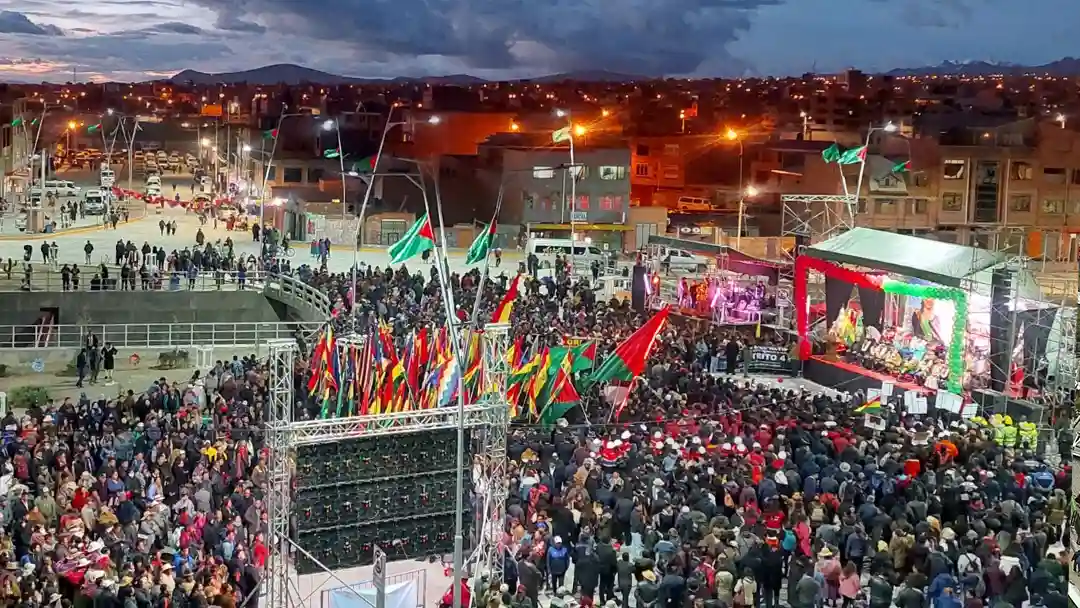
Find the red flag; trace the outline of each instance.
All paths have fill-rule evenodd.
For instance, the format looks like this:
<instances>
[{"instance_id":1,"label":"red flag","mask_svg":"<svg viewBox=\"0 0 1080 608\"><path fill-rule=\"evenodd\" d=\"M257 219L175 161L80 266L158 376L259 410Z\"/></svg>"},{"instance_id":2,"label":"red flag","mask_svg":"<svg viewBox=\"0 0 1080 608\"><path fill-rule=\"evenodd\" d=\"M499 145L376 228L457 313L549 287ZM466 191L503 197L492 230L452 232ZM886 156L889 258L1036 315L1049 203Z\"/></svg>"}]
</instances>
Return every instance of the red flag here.
<instances>
[{"instance_id":1,"label":"red flag","mask_svg":"<svg viewBox=\"0 0 1080 608\"><path fill-rule=\"evenodd\" d=\"M513 305L518 296L518 287L520 280L520 274L512 279L507 291L502 300L496 308L491 319L491 323L509 323L512 311Z\"/></svg>"}]
</instances>

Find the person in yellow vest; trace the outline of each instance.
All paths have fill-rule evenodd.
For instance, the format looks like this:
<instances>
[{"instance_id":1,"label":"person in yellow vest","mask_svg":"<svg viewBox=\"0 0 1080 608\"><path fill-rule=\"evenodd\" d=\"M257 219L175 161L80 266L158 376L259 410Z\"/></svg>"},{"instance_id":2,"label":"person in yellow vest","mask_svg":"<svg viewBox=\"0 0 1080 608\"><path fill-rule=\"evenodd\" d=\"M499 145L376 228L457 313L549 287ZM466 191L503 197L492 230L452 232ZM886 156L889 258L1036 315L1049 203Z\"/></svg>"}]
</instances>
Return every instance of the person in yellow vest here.
<instances>
[{"instance_id":1,"label":"person in yellow vest","mask_svg":"<svg viewBox=\"0 0 1080 608\"><path fill-rule=\"evenodd\" d=\"M1016 448L1018 436L1018 431L1017 427L1013 425L1013 421L1010 415L1006 415L1003 420L1002 434L1003 438L1002 445L1007 448Z\"/></svg>"},{"instance_id":2,"label":"person in yellow vest","mask_svg":"<svg viewBox=\"0 0 1080 608\"><path fill-rule=\"evenodd\" d=\"M1035 452L1037 448L1038 438L1038 430L1036 426L1033 422L1028 421L1026 417L1022 417L1018 425L1018 430L1019 442L1018 447L1028 451Z\"/></svg>"},{"instance_id":3,"label":"person in yellow vest","mask_svg":"<svg viewBox=\"0 0 1080 608\"><path fill-rule=\"evenodd\" d=\"M1004 446L1004 441L1003 422L1002 417L998 414L993 414L990 419L990 425L992 429L993 437L993 441L1000 446Z\"/></svg>"}]
</instances>

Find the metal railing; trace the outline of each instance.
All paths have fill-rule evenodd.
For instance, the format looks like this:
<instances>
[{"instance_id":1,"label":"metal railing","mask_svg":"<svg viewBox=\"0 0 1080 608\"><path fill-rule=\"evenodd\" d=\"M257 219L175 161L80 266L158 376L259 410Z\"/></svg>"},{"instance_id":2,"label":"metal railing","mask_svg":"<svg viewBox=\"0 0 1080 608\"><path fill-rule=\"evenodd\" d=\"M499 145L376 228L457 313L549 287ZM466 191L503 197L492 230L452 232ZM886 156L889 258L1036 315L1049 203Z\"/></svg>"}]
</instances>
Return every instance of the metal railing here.
<instances>
[{"instance_id":1,"label":"metal railing","mask_svg":"<svg viewBox=\"0 0 1080 608\"><path fill-rule=\"evenodd\" d=\"M236 272L224 272L204 271L192 275L179 271L161 271L158 277L150 277L145 281L137 274L124 286L118 267L107 265L108 279L100 279L101 266L87 265L69 265L69 269L76 267L80 269L77 284L70 273L65 283L63 273L55 267L47 267L43 264L31 264L32 271L28 276L25 272L23 262L18 262L9 272L6 266L0 267L0 292L116 291L121 290L148 291L235 291L245 289L260 289L267 273L260 271L246 271L243 276Z\"/></svg>"},{"instance_id":2,"label":"metal railing","mask_svg":"<svg viewBox=\"0 0 1080 608\"><path fill-rule=\"evenodd\" d=\"M1044 297L1051 301L1066 300L1072 300L1077 298L1078 288L1078 279L1074 277L1037 276L1035 281Z\"/></svg>"},{"instance_id":3,"label":"metal railing","mask_svg":"<svg viewBox=\"0 0 1080 608\"><path fill-rule=\"evenodd\" d=\"M102 344L107 342L120 349L149 348L193 348L197 346L240 347L255 348L270 339L294 339L299 324L280 322L250 323L164 323L142 324L97 324L41 326L11 325L0 326L0 349L79 348L86 344L87 335L94 333Z\"/></svg>"}]
</instances>

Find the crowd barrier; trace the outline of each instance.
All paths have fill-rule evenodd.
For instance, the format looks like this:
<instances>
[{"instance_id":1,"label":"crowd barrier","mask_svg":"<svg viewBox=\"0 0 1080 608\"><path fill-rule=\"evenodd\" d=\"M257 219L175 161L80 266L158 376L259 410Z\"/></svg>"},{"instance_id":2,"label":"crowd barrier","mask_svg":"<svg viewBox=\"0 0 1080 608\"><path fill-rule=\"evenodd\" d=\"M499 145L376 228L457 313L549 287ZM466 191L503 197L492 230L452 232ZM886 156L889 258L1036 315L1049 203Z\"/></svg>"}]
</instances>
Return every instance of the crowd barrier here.
<instances>
[{"instance_id":1,"label":"crowd barrier","mask_svg":"<svg viewBox=\"0 0 1080 608\"><path fill-rule=\"evenodd\" d=\"M40 263L27 278L21 266L13 267L10 273L0 268L0 292L10 292L111 291L122 290L119 268L108 266L108 281L104 283L92 281L100 273L100 266L88 265L79 265L79 282L77 288L70 281L65 289L62 272L58 269L50 266L47 270ZM265 272L246 272L242 285L239 273L203 271L190 277L187 273L164 271L157 280L151 280L145 287L140 277L135 277L135 291L234 291L242 289L260 289L265 283Z\"/></svg>"}]
</instances>

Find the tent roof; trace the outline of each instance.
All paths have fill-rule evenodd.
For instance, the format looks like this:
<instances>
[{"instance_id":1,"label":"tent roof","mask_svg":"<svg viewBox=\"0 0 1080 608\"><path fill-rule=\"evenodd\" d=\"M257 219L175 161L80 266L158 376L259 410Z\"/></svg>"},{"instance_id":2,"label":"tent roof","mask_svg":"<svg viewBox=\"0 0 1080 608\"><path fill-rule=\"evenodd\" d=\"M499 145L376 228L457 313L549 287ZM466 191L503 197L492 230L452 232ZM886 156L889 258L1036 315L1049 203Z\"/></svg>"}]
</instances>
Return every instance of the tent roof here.
<instances>
[{"instance_id":1,"label":"tent roof","mask_svg":"<svg viewBox=\"0 0 1080 608\"><path fill-rule=\"evenodd\" d=\"M978 272L1005 262L1009 258L1005 254L917 237L866 228L856 228L835 237L807 248L805 254L815 258L833 262L849 264L901 274L948 286L959 287L962 280Z\"/></svg>"}]
</instances>

